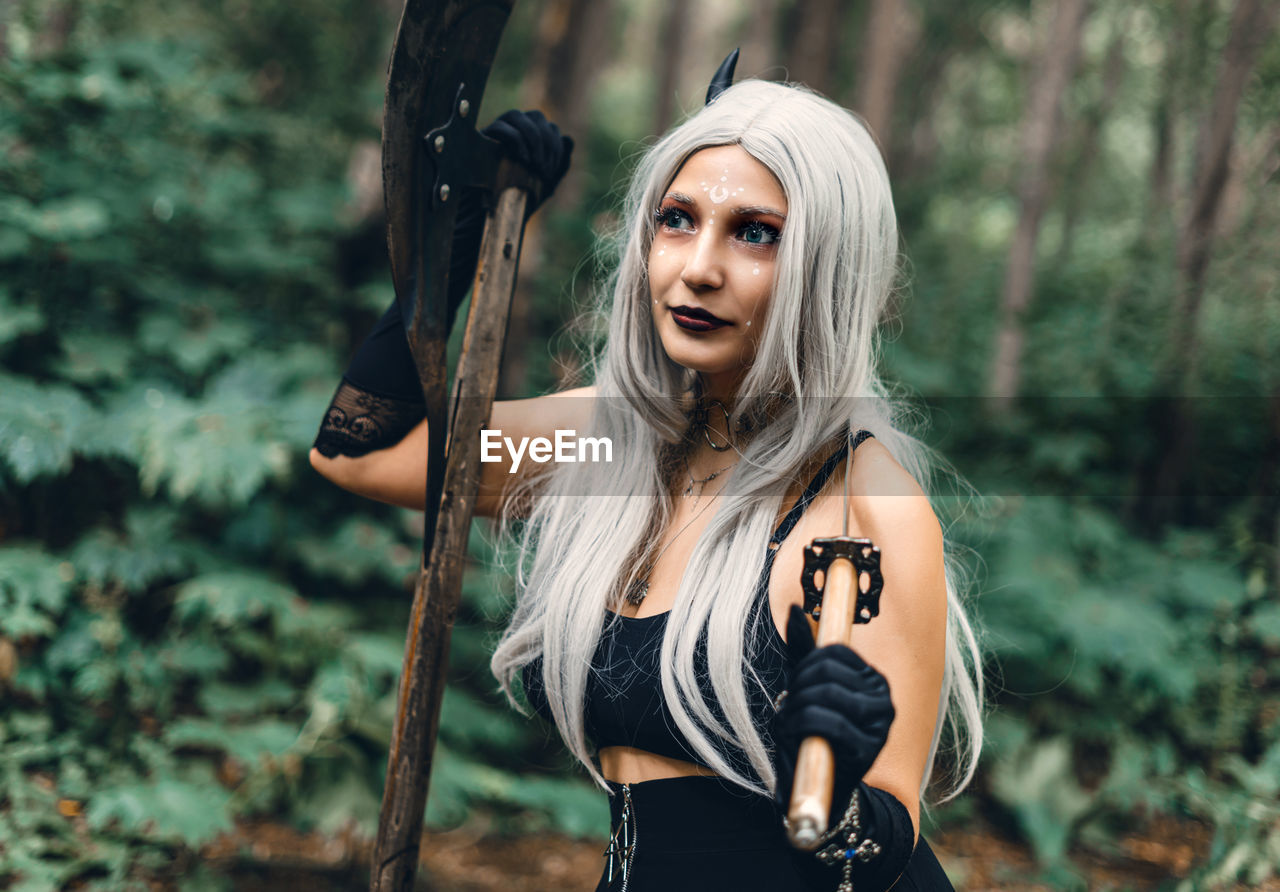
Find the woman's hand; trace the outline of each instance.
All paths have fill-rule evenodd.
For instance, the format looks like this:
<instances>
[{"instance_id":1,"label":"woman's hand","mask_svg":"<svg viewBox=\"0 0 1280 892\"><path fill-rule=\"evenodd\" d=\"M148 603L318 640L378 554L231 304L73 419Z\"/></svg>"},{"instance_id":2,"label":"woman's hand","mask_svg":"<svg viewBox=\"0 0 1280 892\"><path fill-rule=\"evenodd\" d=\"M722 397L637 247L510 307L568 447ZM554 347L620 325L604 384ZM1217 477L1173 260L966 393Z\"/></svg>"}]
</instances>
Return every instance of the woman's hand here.
<instances>
[{"instance_id":1,"label":"woman's hand","mask_svg":"<svg viewBox=\"0 0 1280 892\"><path fill-rule=\"evenodd\" d=\"M562 134L558 127L537 110L526 111L508 110L480 132L498 143L502 155L522 165L540 182L540 188L526 206L526 220L551 196L568 169L574 144L571 138ZM450 330L458 309L471 286L481 245L486 217L486 196L479 189L467 189L462 191L452 239L448 301L448 326Z\"/></svg>"},{"instance_id":2,"label":"woman's hand","mask_svg":"<svg viewBox=\"0 0 1280 892\"><path fill-rule=\"evenodd\" d=\"M801 742L809 736L821 736L831 745L835 758L835 777L833 808L841 808L883 748L895 715L887 680L846 645L832 645L817 649L803 609L793 605L789 611L787 643L791 668L786 692L773 721L777 781L775 799L785 812L789 807L795 767Z\"/></svg>"},{"instance_id":3,"label":"woman's hand","mask_svg":"<svg viewBox=\"0 0 1280 892\"><path fill-rule=\"evenodd\" d=\"M542 183L537 205L531 201L526 210L526 215L531 215L539 205L549 199L568 169L574 145L573 140L563 133L538 110L525 111L509 110L501 115L492 123L482 130L482 134L499 142L504 155L522 165Z\"/></svg>"}]
</instances>

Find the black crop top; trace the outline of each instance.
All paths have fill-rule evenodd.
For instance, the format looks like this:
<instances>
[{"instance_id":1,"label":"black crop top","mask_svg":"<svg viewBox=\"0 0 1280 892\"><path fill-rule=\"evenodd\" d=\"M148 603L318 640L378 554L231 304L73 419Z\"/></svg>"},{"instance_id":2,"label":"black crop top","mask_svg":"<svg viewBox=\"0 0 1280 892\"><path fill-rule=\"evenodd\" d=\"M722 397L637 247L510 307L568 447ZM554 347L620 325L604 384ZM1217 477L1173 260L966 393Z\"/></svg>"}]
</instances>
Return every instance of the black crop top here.
<instances>
[{"instance_id":1,"label":"black crop top","mask_svg":"<svg viewBox=\"0 0 1280 892\"><path fill-rule=\"evenodd\" d=\"M677 727L663 695L658 661L670 611L641 618L628 617L610 612L594 656L586 690L585 731L597 747L626 746L706 766ZM770 538L746 629L754 639L748 653L754 655L751 663L764 688L748 683L748 703L756 728L765 734L773 711L772 702L785 685L787 650L770 613L768 592L772 567L778 547L787 537L849 449L846 443L827 459ZM542 681L542 661L540 656L525 666L522 673L526 696L535 710L548 721L552 720ZM694 663L706 697L717 719L724 721L705 673L705 657L700 647ZM721 743L725 756L741 773L754 774L741 748ZM853 450L872 434L862 429L853 437Z\"/></svg>"}]
</instances>

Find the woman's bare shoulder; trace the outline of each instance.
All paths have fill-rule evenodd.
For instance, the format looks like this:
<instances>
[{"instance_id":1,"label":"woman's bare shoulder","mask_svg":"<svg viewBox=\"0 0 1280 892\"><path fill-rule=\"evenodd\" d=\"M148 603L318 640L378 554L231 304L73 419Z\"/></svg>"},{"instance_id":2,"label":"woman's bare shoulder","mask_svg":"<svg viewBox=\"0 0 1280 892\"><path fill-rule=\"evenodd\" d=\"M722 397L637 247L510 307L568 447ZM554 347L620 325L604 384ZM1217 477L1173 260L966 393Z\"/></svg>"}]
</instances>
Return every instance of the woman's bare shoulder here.
<instances>
[{"instance_id":1,"label":"woman's bare shoulder","mask_svg":"<svg viewBox=\"0 0 1280 892\"><path fill-rule=\"evenodd\" d=\"M857 449L848 480L850 525L874 540L909 547L912 552L942 550L942 535L939 521L923 488L913 475L902 466L885 446L876 440L870 438Z\"/></svg>"}]
</instances>

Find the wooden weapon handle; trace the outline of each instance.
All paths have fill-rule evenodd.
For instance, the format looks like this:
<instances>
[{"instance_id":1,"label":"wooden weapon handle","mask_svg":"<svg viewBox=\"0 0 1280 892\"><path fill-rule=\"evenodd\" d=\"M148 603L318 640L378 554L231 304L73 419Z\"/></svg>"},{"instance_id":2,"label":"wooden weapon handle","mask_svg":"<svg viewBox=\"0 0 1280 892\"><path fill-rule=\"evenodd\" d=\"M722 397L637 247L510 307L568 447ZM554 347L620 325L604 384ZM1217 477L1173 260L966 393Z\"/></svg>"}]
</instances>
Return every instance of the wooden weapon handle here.
<instances>
[{"instance_id":1,"label":"wooden weapon handle","mask_svg":"<svg viewBox=\"0 0 1280 892\"><path fill-rule=\"evenodd\" d=\"M447 461L431 554L421 564L410 619L370 886L372 892L409 892L414 886L419 842L448 663L450 635L458 607L466 546L479 485L480 430L487 423L498 380L497 357L501 355L519 258L528 191L513 186L500 192L496 209L486 225L467 325L456 373L448 428ZM442 436L445 432L432 430L431 436Z\"/></svg>"},{"instance_id":2,"label":"wooden weapon handle","mask_svg":"<svg viewBox=\"0 0 1280 892\"><path fill-rule=\"evenodd\" d=\"M803 740L798 755L788 816L790 838L793 844L804 849L812 849L828 824L834 785L834 757L832 749L825 739L815 736ZM834 558L825 570L821 609L815 644L819 647L835 644L850 645L857 604L858 585L856 569L851 561L845 558Z\"/></svg>"}]
</instances>

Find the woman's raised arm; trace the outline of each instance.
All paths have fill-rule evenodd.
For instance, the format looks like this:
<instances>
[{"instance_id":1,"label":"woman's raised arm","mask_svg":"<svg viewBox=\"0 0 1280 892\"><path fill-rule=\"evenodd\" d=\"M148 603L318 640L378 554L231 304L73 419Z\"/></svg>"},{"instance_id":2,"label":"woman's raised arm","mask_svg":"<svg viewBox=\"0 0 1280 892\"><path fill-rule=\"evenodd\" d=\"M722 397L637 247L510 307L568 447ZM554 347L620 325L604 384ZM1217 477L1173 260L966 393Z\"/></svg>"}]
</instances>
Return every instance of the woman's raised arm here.
<instances>
[{"instance_id":1,"label":"woman's raised arm","mask_svg":"<svg viewBox=\"0 0 1280 892\"><path fill-rule=\"evenodd\" d=\"M488 430L493 430L489 455L498 459L481 464L481 485L476 508L478 516L497 516L511 484L536 471L541 465L527 458L527 447L518 464L504 441L508 438L517 449L541 437L553 441L557 430L584 431L591 421L593 386L528 399L494 402ZM314 447L309 454L312 467L324 477L344 489L366 498L423 511L426 482L427 424L425 419L417 423L397 444L358 456L338 455L327 457Z\"/></svg>"},{"instance_id":2,"label":"woman's raised arm","mask_svg":"<svg viewBox=\"0 0 1280 892\"><path fill-rule=\"evenodd\" d=\"M924 492L881 443L870 439L857 450L848 484L848 536L870 538L880 549L884 584L879 615L873 622L853 626L851 648L887 680L895 715L885 744L864 776L866 784L889 792L905 806L914 826L918 829L920 785L926 771L941 697L946 645L947 599L941 527ZM791 605L803 605L803 593L798 582L802 563L801 544L817 536L840 535L844 505L840 490L847 484L839 472L825 497L820 497L792 534L797 544L778 560L774 576L782 581L773 589L775 621L787 615Z\"/></svg>"},{"instance_id":3,"label":"woman's raised arm","mask_svg":"<svg viewBox=\"0 0 1280 892\"><path fill-rule=\"evenodd\" d=\"M357 351L329 407L310 455L311 465L326 478L348 490L372 499L422 510L425 497L427 431L420 386L398 303L395 299ZM540 200L548 199L569 166L573 143L538 111L522 112L507 111L481 132L498 143L502 154L518 162L541 181ZM448 329L472 282L487 214L483 195L476 189L461 190L450 255L450 286L446 295ZM555 426L563 413L537 408L543 398L494 404L491 425L527 432L544 420ZM483 466L480 514L497 512L510 474L499 478L514 464L497 462ZM538 205L530 203L525 213L532 214Z\"/></svg>"}]
</instances>

